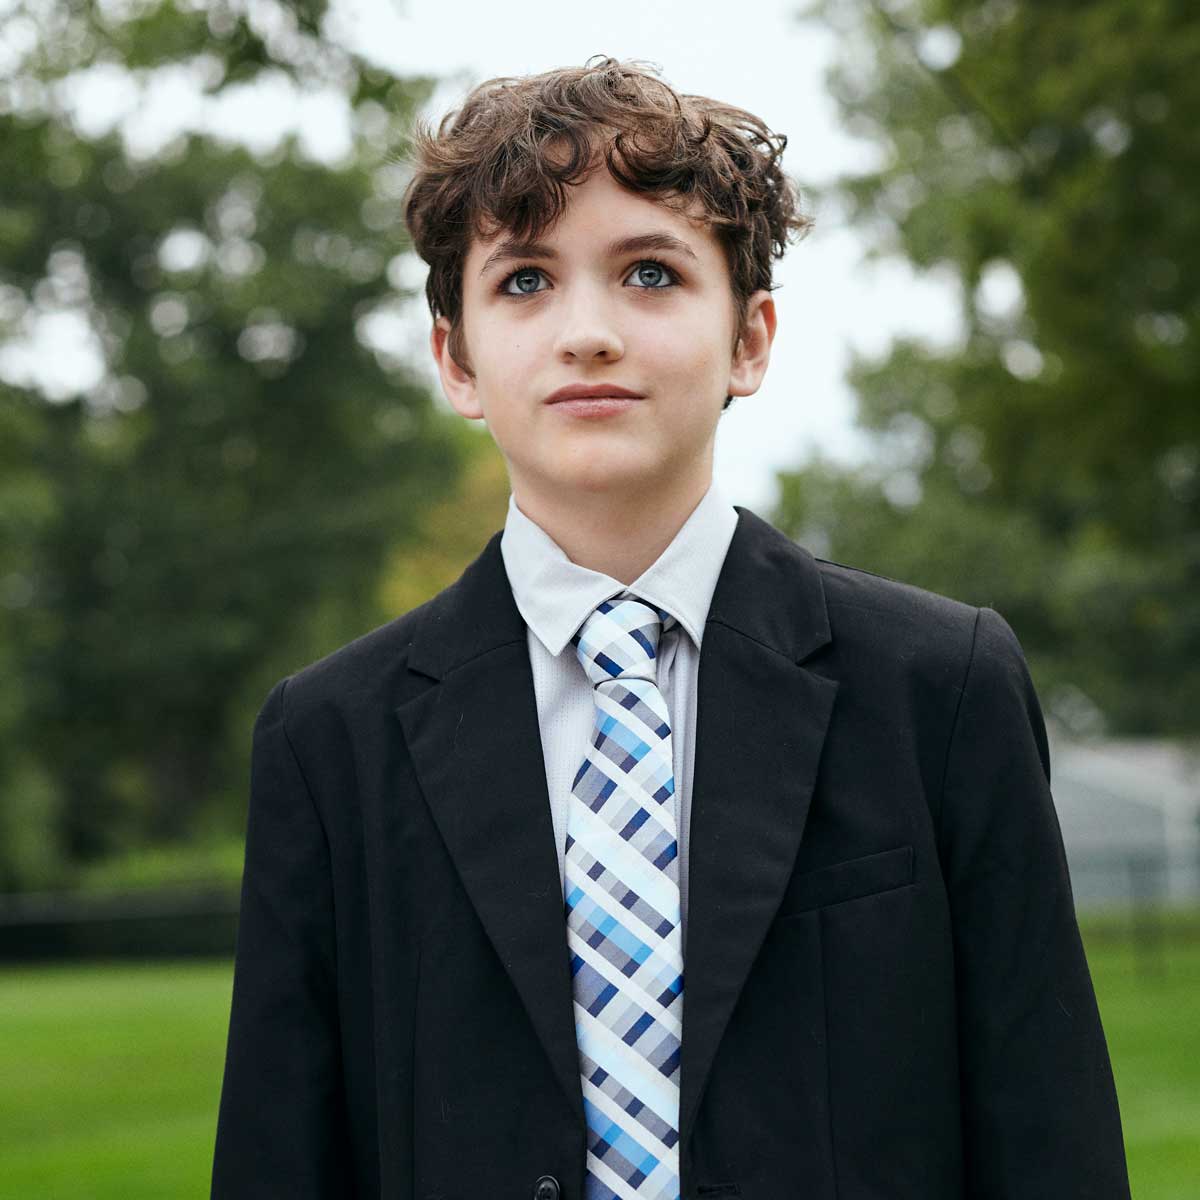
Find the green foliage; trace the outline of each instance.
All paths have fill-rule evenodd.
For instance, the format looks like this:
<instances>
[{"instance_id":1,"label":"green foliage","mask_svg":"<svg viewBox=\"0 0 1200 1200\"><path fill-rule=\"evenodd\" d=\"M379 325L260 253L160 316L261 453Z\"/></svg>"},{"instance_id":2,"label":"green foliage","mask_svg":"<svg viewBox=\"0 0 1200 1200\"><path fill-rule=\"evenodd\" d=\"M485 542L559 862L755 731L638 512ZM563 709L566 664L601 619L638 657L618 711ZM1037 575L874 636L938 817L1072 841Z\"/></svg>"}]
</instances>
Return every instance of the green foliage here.
<instances>
[{"instance_id":1,"label":"green foliage","mask_svg":"<svg viewBox=\"0 0 1200 1200\"><path fill-rule=\"evenodd\" d=\"M65 310L86 320L104 359L100 379L70 395L43 396L31 380L0 382L0 671L9 684L0 700L0 876L0 888L41 885L58 873L144 843L242 832L248 720L273 679L387 618L378 600L380 575L397 550L414 539L423 512L454 487L463 454L447 420L401 362L372 347L368 323L403 294L391 264L407 249L399 206L403 131L429 82L395 80L321 39L323 5L140 2L17 4L0 17L0 33L30 50L0 83L0 349L40 314ZM314 162L292 137L266 155L186 129L152 158L137 158L118 132L85 136L63 99L65 85L96 66L115 61L146 86L163 70L193 69L213 96L269 73L298 91L334 86L345 98L354 144L336 165ZM17 848L41 845L41 860Z\"/></svg>"},{"instance_id":2,"label":"green foliage","mask_svg":"<svg viewBox=\"0 0 1200 1200\"><path fill-rule=\"evenodd\" d=\"M220 842L211 841L195 845L179 844L141 847L97 861L80 870L76 883L79 890L97 894L176 887L191 884L209 886L224 884L235 893L242 880L244 861L244 841L239 834Z\"/></svg>"},{"instance_id":3,"label":"green foliage","mask_svg":"<svg viewBox=\"0 0 1200 1200\"><path fill-rule=\"evenodd\" d=\"M1200 729L1200 221L1193 197L1200 180L1200 25L1188 0L1104 0L1084 6L1019 0L827 0L810 10L839 29L847 52L829 81L849 128L879 150L878 168L838 181L832 196L871 237L874 254L902 253L919 269L940 269L960 283L962 335L950 350L900 340L881 361L856 360L851 375L862 423L878 449L871 467L845 471L815 461L785 480L779 522L835 558L1000 609L1015 625L1053 709L1081 729L1194 736Z\"/></svg>"}]
</instances>

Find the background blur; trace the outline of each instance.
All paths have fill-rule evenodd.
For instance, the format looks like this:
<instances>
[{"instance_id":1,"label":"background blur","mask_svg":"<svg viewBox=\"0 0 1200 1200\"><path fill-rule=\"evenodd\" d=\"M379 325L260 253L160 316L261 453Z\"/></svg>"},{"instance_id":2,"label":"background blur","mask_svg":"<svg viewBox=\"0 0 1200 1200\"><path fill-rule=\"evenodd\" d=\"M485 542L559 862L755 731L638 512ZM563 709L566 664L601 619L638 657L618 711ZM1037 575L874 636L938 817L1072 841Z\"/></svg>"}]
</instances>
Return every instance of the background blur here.
<instances>
[{"instance_id":1,"label":"background blur","mask_svg":"<svg viewBox=\"0 0 1200 1200\"><path fill-rule=\"evenodd\" d=\"M780 330L767 383L722 418L716 467L722 488L821 555L998 609L1022 638L1051 730L1056 805L1118 1085L1136 1200L1193 1200L1200 1192L1200 278L1200 19L1191 0L818 0L817 4L614 1L580 13L546 0L517 6L350 0L0 0L0 962L0 1198L206 1196L229 1006L252 719L275 680L419 603L453 580L504 520L507 478L486 430L451 413L428 364L422 266L408 250L399 211L406 129L417 112L439 116L480 79L581 63L596 52L654 61L673 85L749 107L790 138L784 165L803 187L817 227L778 268Z\"/></svg>"}]
</instances>

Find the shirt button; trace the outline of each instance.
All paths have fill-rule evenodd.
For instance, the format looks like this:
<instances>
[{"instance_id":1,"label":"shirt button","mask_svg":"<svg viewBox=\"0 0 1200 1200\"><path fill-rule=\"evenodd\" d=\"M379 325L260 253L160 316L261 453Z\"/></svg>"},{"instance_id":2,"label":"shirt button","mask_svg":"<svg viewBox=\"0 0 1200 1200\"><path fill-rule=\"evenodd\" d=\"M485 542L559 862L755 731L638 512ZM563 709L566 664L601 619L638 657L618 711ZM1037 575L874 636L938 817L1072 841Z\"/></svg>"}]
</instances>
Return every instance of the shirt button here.
<instances>
[{"instance_id":1,"label":"shirt button","mask_svg":"<svg viewBox=\"0 0 1200 1200\"><path fill-rule=\"evenodd\" d=\"M539 1178L534 1185L533 1200L560 1200L560 1186L556 1178L548 1174Z\"/></svg>"}]
</instances>

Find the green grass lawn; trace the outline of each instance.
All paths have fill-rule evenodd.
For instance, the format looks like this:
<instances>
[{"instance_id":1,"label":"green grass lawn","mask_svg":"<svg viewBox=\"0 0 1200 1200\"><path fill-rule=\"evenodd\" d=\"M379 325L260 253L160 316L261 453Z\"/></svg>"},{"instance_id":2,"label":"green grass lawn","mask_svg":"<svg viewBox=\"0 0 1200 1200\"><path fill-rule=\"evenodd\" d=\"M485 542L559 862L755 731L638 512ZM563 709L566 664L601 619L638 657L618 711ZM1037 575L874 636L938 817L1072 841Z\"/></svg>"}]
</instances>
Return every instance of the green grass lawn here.
<instances>
[{"instance_id":1,"label":"green grass lawn","mask_svg":"<svg viewBox=\"0 0 1200 1200\"><path fill-rule=\"evenodd\" d=\"M1137 955L1127 939L1114 939L1104 923L1083 923L1083 934L1116 1081L1129 1165L1133 1200L1196 1200L1200 1195L1200 937L1194 918L1187 919L1190 930L1181 922L1161 946L1161 957Z\"/></svg>"},{"instance_id":2,"label":"green grass lawn","mask_svg":"<svg viewBox=\"0 0 1200 1200\"><path fill-rule=\"evenodd\" d=\"M207 1196L232 978L231 963L13 968L0 969L0 1054L4 1083L0 1095L0 1200L171 1200ZM1129 944L1106 937L1105 926L1084 924L1084 934L1116 1076L1135 1200L1195 1200L1200 1194L1200 939L1175 936L1166 948L1164 975L1141 975Z\"/></svg>"},{"instance_id":3,"label":"green grass lawn","mask_svg":"<svg viewBox=\"0 0 1200 1200\"><path fill-rule=\"evenodd\" d=\"M0 1094L0 1194L3 1200L143 1200L207 1196L232 982L232 965L225 962L145 965L74 965L0 970L0 1052L4 1081Z\"/></svg>"}]
</instances>

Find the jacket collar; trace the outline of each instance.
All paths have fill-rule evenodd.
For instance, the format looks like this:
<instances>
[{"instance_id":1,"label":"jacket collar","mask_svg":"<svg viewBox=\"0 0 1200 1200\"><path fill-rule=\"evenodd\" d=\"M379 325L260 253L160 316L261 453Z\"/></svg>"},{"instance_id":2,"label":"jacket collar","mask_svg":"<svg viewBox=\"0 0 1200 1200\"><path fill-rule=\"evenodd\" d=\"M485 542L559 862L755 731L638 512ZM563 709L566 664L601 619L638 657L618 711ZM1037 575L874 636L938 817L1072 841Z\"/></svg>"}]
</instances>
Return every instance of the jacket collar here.
<instances>
[{"instance_id":1,"label":"jacket collar","mask_svg":"<svg viewBox=\"0 0 1200 1200\"><path fill-rule=\"evenodd\" d=\"M706 622L723 625L799 664L831 639L820 573L811 554L747 508L733 505L738 519L708 607ZM483 653L526 638L526 624L519 610L505 571L501 546L503 531L497 531L459 579L431 601L415 634L409 655L410 669L436 680Z\"/></svg>"}]
</instances>

